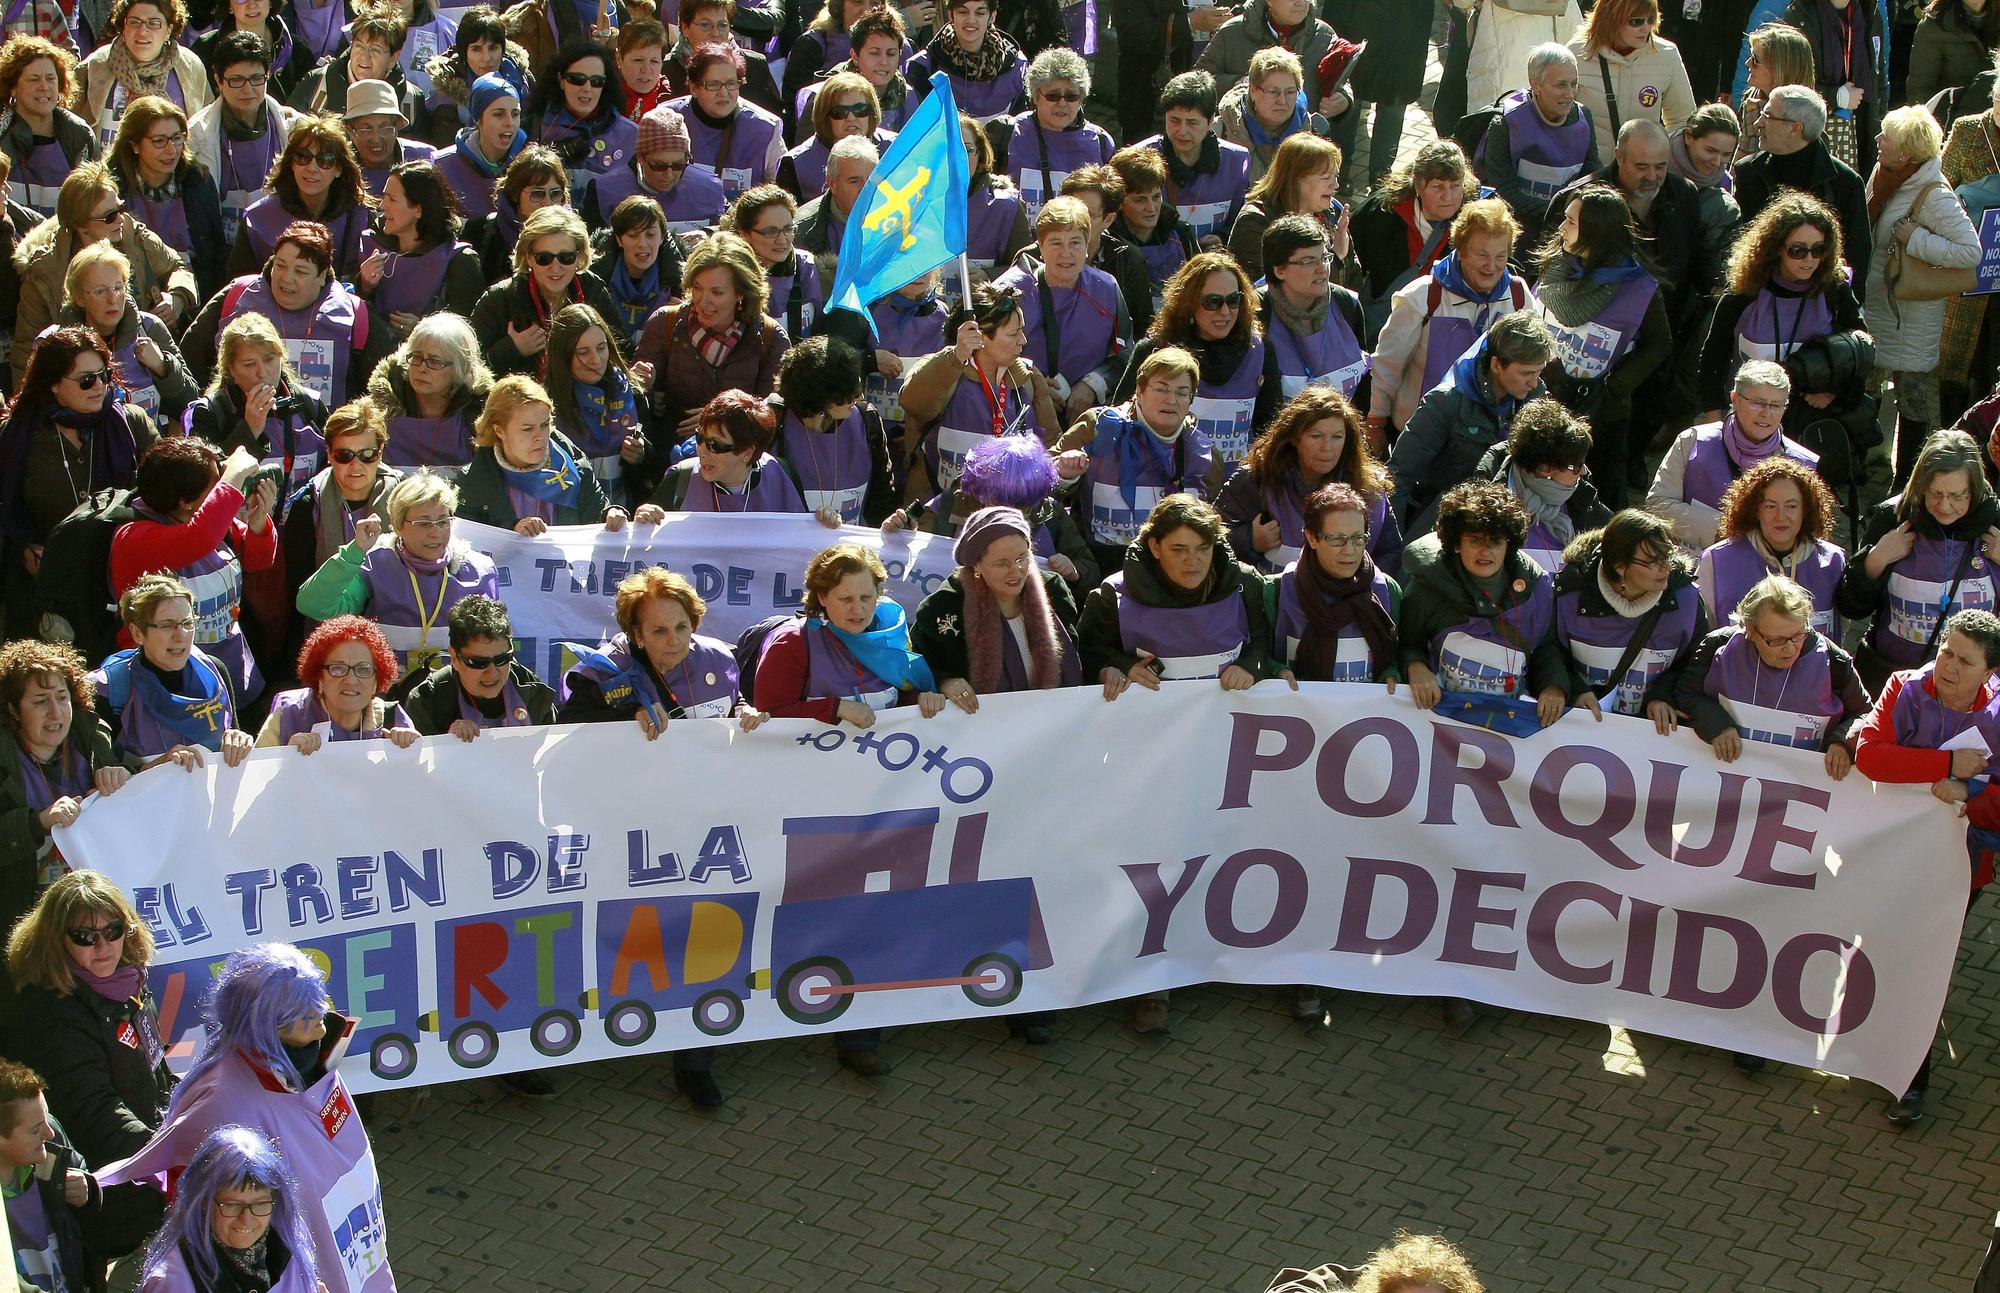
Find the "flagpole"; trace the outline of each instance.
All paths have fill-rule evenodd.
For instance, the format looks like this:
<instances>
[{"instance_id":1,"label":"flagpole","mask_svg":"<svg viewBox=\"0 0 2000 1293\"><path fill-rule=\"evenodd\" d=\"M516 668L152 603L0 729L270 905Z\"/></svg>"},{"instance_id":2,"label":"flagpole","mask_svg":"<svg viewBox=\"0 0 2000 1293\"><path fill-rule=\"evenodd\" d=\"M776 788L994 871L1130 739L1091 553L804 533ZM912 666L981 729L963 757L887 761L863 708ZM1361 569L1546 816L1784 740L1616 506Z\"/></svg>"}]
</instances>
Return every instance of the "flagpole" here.
<instances>
[{"instance_id":1,"label":"flagpole","mask_svg":"<svg viewBox=\"0 0 2000 1293\"><path fill-rule=\"evenodd\" d=\"M958 257L964 308L968 313L972 313L973 305L972 301L969 260L968 254L962 251Z\"/></svg>"}]
</instances>

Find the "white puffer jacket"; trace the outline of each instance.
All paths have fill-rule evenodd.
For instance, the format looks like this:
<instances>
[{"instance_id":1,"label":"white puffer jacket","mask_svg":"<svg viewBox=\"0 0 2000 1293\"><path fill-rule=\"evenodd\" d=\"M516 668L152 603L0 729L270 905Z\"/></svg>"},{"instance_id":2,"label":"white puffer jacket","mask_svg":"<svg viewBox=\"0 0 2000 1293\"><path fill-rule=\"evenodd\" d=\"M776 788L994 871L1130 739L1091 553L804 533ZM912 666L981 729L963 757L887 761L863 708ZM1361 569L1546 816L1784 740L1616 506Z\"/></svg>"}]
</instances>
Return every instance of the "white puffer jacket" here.
<instances>
[{"instance_id":1,"label":"white puffer jacket","mask_svg":"<svg viewBox=\"0 0 2000 1293\"><path fill-rule=\"evenodd\" d=\"M1933 265L1956 268L1974 267L1980 259L1979 237L1966 212L1949 185L1943 183L1939 159L1931 159L1910 176L1891 197L1874 226L1875 254L1870 258L1863 302L1864 313L1875 348L1875 363L1878 368L1921 373L1935 370L1942 342L1945 301L1893 301L1884 279L1896 225L1910 213L1919 193L1930 184L1906 249L1906 255Z\"/></svg>"},{"instance_id":2,"label":"white puffer jacket","mask_svg":"<svg viewBox=\"0 0 2000 1293\"><path fill-rule=\"evenodd\" d=\"M1489 105L1499 96L1526 84L1526 64L1529 53L1540 43L1566 43L1584 19L1576 0L1569 0L1561 17L1549 17L1515 12L1492 0L1453 0L1459 9L1477 9L1476 24L1467 69L1467 111ZM1611 152L1606 148L1601 155L1608 158Z\"/></svg>"}]
</instances>

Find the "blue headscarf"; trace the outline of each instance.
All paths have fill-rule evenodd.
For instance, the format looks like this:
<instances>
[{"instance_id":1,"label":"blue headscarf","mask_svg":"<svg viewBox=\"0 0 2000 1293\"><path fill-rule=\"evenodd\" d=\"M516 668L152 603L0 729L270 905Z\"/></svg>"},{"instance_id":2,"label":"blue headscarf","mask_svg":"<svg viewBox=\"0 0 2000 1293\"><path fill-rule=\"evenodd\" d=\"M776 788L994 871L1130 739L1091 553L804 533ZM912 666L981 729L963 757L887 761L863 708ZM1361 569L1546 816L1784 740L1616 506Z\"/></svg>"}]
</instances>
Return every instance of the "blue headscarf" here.
<instances>
[{"instance_id":1,"label":"blue headscarf","mask_svg":"<svg viewBox=\"0 0 2000 1293\"><path fill-rule=\"evenodd\" d=\"M520 102L520 91L508 80L495 72L477 78L471 89L468 102L468 112L471 123L458 133L455 148L481 175L496 177L513 159L527 143L525 131L517 129L506 155L498 163L488 162L475 145L480 123L486 110L501 98L512 98Z\"/></svg>"},{"instance_id":2,"label":"blue headscarf","mask_svg":"<svg viewBox=\"0 0 2000 1293\"><path fill-rule=\"evenodd\" d=\"M878 604L869 628L857 633L849 633L818 617L806 620L808 631L831 631L862 667L877 678L899 689L933 690L936 684L932 671L923 657L909 649L907 618L900 604L886 598Z\"/></svg>"}]
</instances>

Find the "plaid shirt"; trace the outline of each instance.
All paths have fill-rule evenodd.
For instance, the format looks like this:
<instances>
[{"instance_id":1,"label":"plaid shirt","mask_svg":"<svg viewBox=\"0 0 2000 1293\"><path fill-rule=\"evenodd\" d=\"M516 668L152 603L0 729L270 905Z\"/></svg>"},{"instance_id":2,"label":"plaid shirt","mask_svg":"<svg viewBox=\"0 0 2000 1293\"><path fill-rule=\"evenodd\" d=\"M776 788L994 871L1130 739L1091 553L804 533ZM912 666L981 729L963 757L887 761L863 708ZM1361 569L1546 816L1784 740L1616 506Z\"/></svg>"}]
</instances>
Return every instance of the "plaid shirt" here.
<instances>
[{"instance_id":1,"label":"plaid shirt","mask_svg":"<svg viewBox=\"0 0 2000 1293\"><path fill-rule=\"evenodd\" d=\"M14 13L14 0L0 0L0 14L7 15L9 19L0 30L7 34L23 33L43 37L82 58L72 29L76 0L70 0L66 6L58 0L20 0L20 12Z\"/></svg>"}]
</instances>

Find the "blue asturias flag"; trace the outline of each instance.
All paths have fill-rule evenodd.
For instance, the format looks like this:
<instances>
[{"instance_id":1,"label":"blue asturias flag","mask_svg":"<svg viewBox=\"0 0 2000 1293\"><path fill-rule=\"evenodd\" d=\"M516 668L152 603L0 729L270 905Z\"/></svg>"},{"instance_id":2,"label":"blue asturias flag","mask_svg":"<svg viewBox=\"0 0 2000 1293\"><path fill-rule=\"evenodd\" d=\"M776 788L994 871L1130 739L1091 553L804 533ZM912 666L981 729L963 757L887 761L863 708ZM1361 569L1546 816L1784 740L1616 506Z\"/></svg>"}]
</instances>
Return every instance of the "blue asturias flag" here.
<instances>
[{"instance_id":1,"label":"blue asturias flag","mask_svg":"<svg viewBox=\"0 0 2000 1293\"><path fill-rule=\"evenodd\" d=\"M888 148L845 222L836 277L826 306L856 311L875 329L868 305L966 251L969 166L948 76L941 72L932 76L931 91Z\"/></svg>"}]
</instances>

